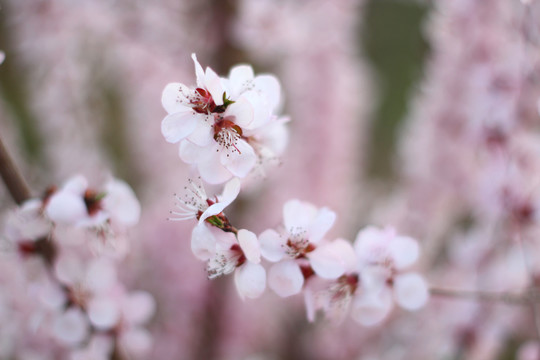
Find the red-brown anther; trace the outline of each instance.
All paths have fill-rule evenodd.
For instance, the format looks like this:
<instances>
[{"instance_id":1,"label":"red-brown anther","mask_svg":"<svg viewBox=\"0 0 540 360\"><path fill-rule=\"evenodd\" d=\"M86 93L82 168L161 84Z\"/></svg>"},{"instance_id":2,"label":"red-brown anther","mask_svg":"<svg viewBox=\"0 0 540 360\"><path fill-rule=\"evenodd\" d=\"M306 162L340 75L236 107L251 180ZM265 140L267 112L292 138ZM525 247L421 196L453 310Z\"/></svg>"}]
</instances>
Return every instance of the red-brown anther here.
<instances>
[{"instance_id":1,"label":"red-brown anther","mask_svg":"<svg viewBox=\"0 0 540 360\"><path fill-rule=\"evenodd\" d=\"M244 264L246 260L246 258L239 244L233 244L230 249L232 251L239 254L238 261L237 259L236 267L238 267Z\"/></svg>"},{"instance_id":2,"label":"red-brown anther","mask_svg":"<svg viewBox=\"0 0 540 360\"><path fill-rule=\"evenodd\" d=\"M311 266L307 264L302 264L304 265L300 265L300 269L305 280L307 280L307 279L315 274L314 270L311 267Z\"/></svg>"},{"instance_id":3,"label":"red-brown anther","mask_svg":"<svg viewBox=\"0 0 540 360\"><path fill-rule=\"evenodd\" d=\"M22 255L27 256L35 254L36 252L34 241L20 241L22 242L18 242L18 250Z\"/></svg>"},{"instance_id":4,"label":"red-brown anther","mask_svg":"<svg viewBox=\"0 0 540 360\"><path fill-rule=\"evenodd\" d=\"M205 90L206 89L198 88L194 90L200 95L200 98L196 100L191 100L190 102L194 111L205 114L215 111L216 106L210 93Z\"/></svg>"},{"instance_id":5,"label":"red-brown anther","mask_svg":"<svg viewBox=\"0 0 540 360\"><path fill-rule=\"evenodd\" d=\"M240 136L242 136L242 129L236 124L232 121L225 118L221 118L221 119L217 121L214 125L214 136L216 136L224 129L230 128L235 130L238 134Z\"/></svg>"},{"instance_id":6,"label":"red-brown anther","mask_svg":"<svg viewBox=\"0 0 540 360\"><path fill-rule=\"evenodd\" d=\"M88 214L91 216L95 214L100 210L102 210L101 202L101 198L98 193L92 190L86 190L84 196L84 200L87 210Z\"/></svg>"},{"instance_id":7,"label":"red-brown anther","mask_svg":"<svg viewBox=\"0 0 540 360\"><path fill-rule=\"evenodd\" d=\"M522 224L526 224L532 221L535 211L535 210L532 204L528 202L524 202L524 203L516 205L513 210L513 215L514 217L517 221L518 222Z\"/></svg>"},{"instance_id":8,"label":"red-brown anther","mask_svg":"<svg viewBox=\"0 0 540 360\"><path fill-rule=\"evenodd\" d=\"M53 194L57 191L57 187L53 185L47 188L42 196L42 204L43 208L45 208L49 200Z\"/></svg>"}]
</instances>

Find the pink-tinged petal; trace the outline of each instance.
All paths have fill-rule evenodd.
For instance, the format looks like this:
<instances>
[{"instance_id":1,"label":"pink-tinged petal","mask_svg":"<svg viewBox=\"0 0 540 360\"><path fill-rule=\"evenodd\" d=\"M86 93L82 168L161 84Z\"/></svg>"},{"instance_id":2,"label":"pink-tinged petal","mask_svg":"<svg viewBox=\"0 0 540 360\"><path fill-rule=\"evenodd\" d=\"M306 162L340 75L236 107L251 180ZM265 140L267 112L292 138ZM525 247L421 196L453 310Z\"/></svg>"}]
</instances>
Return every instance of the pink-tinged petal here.
<instances>
[{"instance_id":1,"label":"pink-tinged petal","mask_svg":"<svg viewBox=\"0 0 540 360\"><path fill-rule=\"evenodd\" d=\"M394 261L396 269L401 270L413 264L418 259L420 250L417 241L409 237L399 236L392 239L392 240L389 244L389 250Z\"/></svg>"},{"instance_id":2,"label":"pink-tinged petal","mask_svg":"<svg viewBox=\"0 0 540 360\"><path fill-rule=\"evenodd\" d=\"M105 188L106 192L106 196L103 200L103 207L110 213L112 218L126 226L133 226L138 223L141 211L141 206L135 194L130 186L126 183L120 180L115 179L108 182Z\"/></svg>"},{"instance_id":3,"label":"pink-tinged petal","mask_svg":"<svg viewBox=\"0 0 540 360\"><path fill-rule=\"evenodd\" d=\"M275 76L271 75L258 75L254 80L255 89L261 92L267 99L269 105L272 110L276 110L281 101L281 88L280 84L278 80Z\"/></svg>"},{"instance_id":4,"label":"pink-tinged petal","mask_svg":"<svg viewBox=\"0 0 540 360\"><path fill-rule=\"evenodd\" d=\"M235 146L237 148L232 151L227 151L224 149L221 153L220 159L223 166L227 168L233 175L241 178L245 177L253 168L257 161L257 157L252 147L246 141L242 140L238 140Z\"/></svg>"},{"instance_id":5,"label":"pink-tinged petal","mask_svg":"<svg viewBox=\"0 0 540 360\"><path fill-rule=\"evenodd\" d=\"M52 330L56 338L64 344L73 346L85 340L89 334L89 329L85 314L79 308L70 308L64 313L56 317L53 323Z\"/></svg>"},{"instance_id":6,"label":"pink-tinged petal","mask_svg":"<svg viewBox=\"0 0 540 360\"><path fill-rule=\"evenodd\" d=\"M372 226L368 226L359 232L354 243L354 248L360 260L365 259L369 259L374 248L375 249L382 248L386 247L384 232L377 228Z\"/></svg>"},{"instance_id":7,"label":"pink-tinged petal","mask_svg":"<svg viewBox=\"0 0 540 360\"><path fill-rule=\"evenodd\" d=\"M384 320L392 308L392 299L390 289L385 288L380 291L371 291L360 288L354 297L351 309L351 315L354 320L365 326L372 326Z\"/></svg>"},{"instance_id":8,"label":"pink-tinged petal","mask_svg":"<svg viewBox=\"0 0 540 360\"><path fill-rule=\"evenodd\" d=\"M311 225L309 228L308 235L309 240L313 243L317 243L325 236L328 231L333 225L336 219L336 213L327 208L323 206L317 213L316 217L312 220Z\"/></svg>"},{"instance_id":9,"label":"pink-tinged petal","mask_svg":"<svg viewBox=\"0 0 540 360\"><path fill-rule=\"evenodd\" d=\"M197 85L198 87L203 88L205 87L205 75L204 71L202 67L198 61L195 53L192 53L191 57L194 62L195 68L196 77Z\"/></svg>"},{"instance_id":10,"label":"pink-tinged petal","mask_svg":"<svg viewBox=\"0 0 540 360\"><path fill-rule=\"evenodd\" d=\"M135 291L125 298L123 302L122 308L123 319L131 325L141 325L147 322L154 315L156 308L156 304L152 295L145 291Z\"/></svg>"},{"instance_id":11,"label":"pink-tinged petal","mask_svg":"<svg viewBox=\"0 0 540 360\"><path fill-rule=\"evenodd\" d=\"M113 300L108 298L99 297L91 299L88 305L87 313L92 325L101 330L107 330L112 328L117 325L120 319L121 315L119 304Z\"/></svg>"},{"instance_id":12,"label":"pink-tinged petal","mask_svg":"<svg viewBox=\"0 0 540 360\"><path fill-rule=\"evenodd\" d=\"M149 331L143 328L139 327L134 327L122 332L119 338L120 348L127 353L136 358L148 358L144 355L146 355L150 352L152 348L153 340L152 336Z\"/></svg>"},{"instance_id":13,"label":"pink-tinged petal","mask_svg":"<svg viewBox=\"0 0 540 360\"><path fill-rule=\"evenodd\" d=\"M215 152L213 155L207 158L203 161L197 162L197 167L200 175L203 180L210 184L219 184L229 180L233 177L233 175L221 162L219 153Z\"/></svg>"},{"instance_id":14,"label":"pink-tinged petal","mask_svg":"<svg viewBox=\"0 0 540 360\"><path fill-rule=\"evenodd\" d=\"M245 297L252 298L257 298L263 293L266 287L266 271L262 265L250 262L246 262L241 266L236 269L234 277L236 286L239 295L243 300Z\"/></svg>"},{"instance_id":15,"label":"pink-tinged petal","mask_svg":"<svg viewBox=\"0 0 540 360\"><path fill-rule=\"evenodd\" d=\"M239 100L232 104L228 106L227 110L224 117L234 117L233 122L242 128L246 128L253 122L254 118L254 110L252 104L244 98L240 98Z\"/></svg>"},{"instance_id":16,"label":"pink-tinged petal","mask_svg":"<svg viewBox=\"0 0 540 360\"><path fill-rule=\"evenodd\" d=\"M429 298L429 292L428 287L423 277L416 273L409 273L396 276L394 283L394 293L396 301L402 308L409 310L416 310L424 306L427 302Z\"/></svg>"},{"instance_id":17,"label":"pink-tinged petal","mask_svg":"<svg viewBox=\"0 0 540 360\"><path fill-rule=\"evenodd\" d=\"M211 68L207 67L206 69L205 82L205 86L208 91L211 95L214 101L217 106L223 105L223 101L224 87L221 79Z\"/></svg>"},{"instance_id":18,"label":"pink-tinged petal","mask_svg":"<svg viewBox=\"0 0 540 360\"><path fill-rule=\"evenodd\" d=\"M103 257L92 260L89 264L86 273L85 280L86 286L94 293L103 293L112 288L118 282L117 273L115 265L110 259Z\"/></svg>"},{"instance_id":19,"label":"pink-tinged petal","mask_svg":"<svg viewBox=\"0 0 540 360\"><path fill-rule=\"evenodd\" d=\"M307 254L311 266L317 275L325 279L335 279L344 274L346 270L354 269L356 261L352 247L347 241L339 239L335 241L316 248L315 250Z\"/></svg>"},{"instance_id":20,"label":"pink-tinged petal","mask_svg":"<svg viewBox=\"0 0 540 360\"><path fill-rule=\"evenodd\" d=\"M237 236L239 245L248 261L252 262L259 265L261 256L261 251L259 243L256 235L252 232L241 228L238 232Z\"/></svg>"},{"instance_id":21,"label":"pink-tinged petal","mask_svg":"<svg viewBox=\"0 0 540 360\"><path fill-rule=\"evenodd\" d=\"M215 255L216 251L216 239L213 233L208 228L205 224L199 224L193 229L191 239L191 248L193 253L197 258L201 260L206 261L210 259Z\"/></svg>"},{"instance_id":22,"label":"pink-tinged petal","mask_svg":"<svg viewBox=\"0 0 540 360\"><path fill-rule=\"evenodd\" d=\"M187 112L182 112L171 114L167 116L162 120L161 127L161 131L166 141L172 143L176 143L190 135L195 129L197 125L198 119L197 115L190 111Z\"/></svg>"},{"instance_id":23,"label":"pink-tinged petal","mask_svg":"<svg viewBox=\"0 0 540 360\"><path fill-rule=\"evenodd\" d=\"M179 156L181 160L189 164L195 164L199 162L203 157L203 148L192 143L186 140L181 141L179 148Z\"/></svg>"},{"instance_id":24,"label":"pink-tinged petal","mask_svg":"<svg viewBox=\"0 0 540 360\"><path fill-rule=\"evenodd\" d=\"M208 207L201 215L199 219L199 224L201 224L209 217L220 213L229 205L235 200L238 195L240 191L241 186L239 178L232 178L225 186L222 195L218 196L219 201L216 203Z\"/></svg>"},{"instance_id":25,"label":"pink-tinged petal","mask_svg":"<svg viewBox=\"0 0 540 360\"><path fill-rule=\"evenodd\" d=\"M312 220L313 220L317 213L316 207L306 202L302 202L298 200L294 199L289 201L284 205L283 212L283 216L285 229L290 233L302 232L308 230Z\"/></svg>"},{"instance_id":26,"label":"pink-tinged petal","mask_svg":"<svg viewBox=\"0 0 540 360\"><path fill-rule=\"evenodd\" d=\"M302 289L304 282L304 277L298 264L294 260L290 260L277 263L272 266L269 271L268 278L269 287L281 297L287 297L299 293Z\"/></svg>"},{"instance_id":27,"label":"pink-tinged petal","mask_svg":"<svg viewBox=\"0 0 540 360\"><path fill-rule=\"evenodd\" d=\"M85 192L88 187L88 182L86 178L84 176L80 175L76 175L67 180L65 184L63 185L62 190L70 192L74 194L80 195L84 195Z\"/></svg>"},{"instance_id":28,"label":"pink-tinged petal","mask_svg":"<svg viewBox=\"0 0 540 360\"><path fill-rule=\"evenodd\" d=\"M261 253L263 257L269 261L274 262L280 261L284 257L286 253L286 239L273 229L268 229L259 235L259 240L261 248Z\"/></svg>"},{"instance_id":29,"label":"pink-tinged petal","mask_svg":"<svg viewBox=\"0 0 540 360\"><path fill-rule=\"evenodd\" d=\"M266 98L258 92L250 90L243 93L240 99L249 103L250 103L253 110L253 121L245 128L252 129L257 129L269 123L272 118L272 109L268 103Z\"/></svg>"},{"instance_id":30,"label":"pink-tinged petal","mask_svg":"<svg viewBox=\"0 0 540 360\"><path fill-rule=\"evenodd\" d=\"M317 308L316 305L316 300L315 295L312 289L307 285L306 286L304 290L304 302L306 310L306 315L309 322L314 322Z\"/></svg>"},{"instance_id":31,"label":"pink-tinged petal","mask_svg":"<svg viewBox=\"0 0 540 360\"><path fill-rule=\"evenodd\" d=\"M247 90L251 84L254 77L254 73L252 67L248 65L239 65L232 68L229 74L229 88L230 94L226 94L234 100L238 98L241 94L243 92Z\"/></svg>"},{"instance_id":32,"label":"pink-tinged petal","mask_svg":"<svg viewBox=\"0 0 540 360\"><path fill-rule=\"evenodd\" d=\"M48 217L54 222L58 224L69 225L73 225L82 220L88 216L86 205L82 196L68 191L62 190L52 195L47 204L45 211Z\"/></svg>"},{"instance_id":33,"label":"pink-tinged petal","mask_svg":"<svg viewBox=\"0 0 540 360\"><path fill-rule=\"evenodd\" d=\"M184 112L190 110L190 107L187 106L189 103L186 97L189 94L194 92L186 86L180 83L169 83L164 89L162 95L162 105L169 115L170 114L180 112Z\"/></svg>"},{"instance_id":34,"label":"pink-tinged petal","mask_svg":"<svg viewBox=\"0 0 540 360\"><path fill-rule=\"evenodd\" d=\"M197 125L191 134L186 138L191 142L199 146L203 147L208 145L213 139L213 126L214 122L212 116L198 115Z\"/></svg>"}]
</instances>

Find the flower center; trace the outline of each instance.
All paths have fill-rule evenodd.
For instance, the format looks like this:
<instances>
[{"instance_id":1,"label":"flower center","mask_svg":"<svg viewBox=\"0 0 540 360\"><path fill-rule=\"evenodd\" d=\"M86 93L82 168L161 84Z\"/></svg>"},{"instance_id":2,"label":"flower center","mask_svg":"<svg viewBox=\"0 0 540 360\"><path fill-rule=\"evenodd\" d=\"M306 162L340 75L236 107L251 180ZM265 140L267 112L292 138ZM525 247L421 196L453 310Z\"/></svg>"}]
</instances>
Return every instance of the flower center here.
<instances>
[{"instance_id":1,"label":"flower center","mask_svg":"<svg viewBox=\"0 0 540 360\"><path fill-rule=\"evenodd\" d=\"M232 121L232 117L222 118L220 116L214 125L214 140L220 145L227 151L236 152L241 153L237 146L237 142L242 136L242 129Z\"/></svg>"},{"instance_id":2,"label":"flower center","mask_svg":"<svg viewBox=\"0 0 540 360\"><path fill-rule=\"evenodd\" d=\"M209 92L202 88L196 88L192 96L186 96L190 106L192 107L194 111L205 114L213 112L215 110L216 106L212 97Z\"/></svg>"},{"instance_id":3,"label":"flower center","mask_svg":"<svg viewBox=\"0 0 540 360\"><path fill-rule=\"evenodd\" d=\"M246 258L242 250L238 244L233 244L230 248L224 251L217 251L215 256L208 261L207 268L208 278L211 279L224 275L226 275L232 272L238 267L245 263Z\"/></svg>"}]
</instances>

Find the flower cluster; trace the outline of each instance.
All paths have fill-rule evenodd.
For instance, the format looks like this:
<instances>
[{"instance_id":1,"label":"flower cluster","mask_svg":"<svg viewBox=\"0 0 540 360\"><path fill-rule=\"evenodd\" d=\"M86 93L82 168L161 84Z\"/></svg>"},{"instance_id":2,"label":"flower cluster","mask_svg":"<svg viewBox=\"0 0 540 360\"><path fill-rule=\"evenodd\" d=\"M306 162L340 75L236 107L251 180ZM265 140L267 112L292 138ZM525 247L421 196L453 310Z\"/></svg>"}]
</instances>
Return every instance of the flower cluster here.
<instances>
[{"instance_id":1,"label":"flower cluster","mask_svg":"<svg viewBox=\"0 0 540 360\"><path fill-rule=\"evenodd\" d=\"M256 166L260 166L280 155L287 141L286 118L280 118L275 115L280 106L280 84L273 75L261 75L255 76L251 67L247 65L238 65L231 70L228 78L221 78L210 68L203 70L195 55L192 55L195 66L197 85L192 88L180 83L170 83L165 87L162 97L162 104L168 114L161 123L161 131L167 142L180 143L179 154L183 161L196 167L204 181L214 184L221 184L235 177L243 178L253 171Z\"/></svg>"},{"instance_id":2,"label":"flower cluster","mask_svg":"<svg viewBox=\"0 0 540 360\"><path fill-rule=\"evenodd\" d=\"M15 287L30 289L36 299L29 299L25 311L14 312L19 318L10 320L20 328L8 336L24 338L24 330L30 326L44 341L53 342L61 349L68 351L72 359L109 359L113 352L121 352L128 356L142 357L150 348L152 341L150 334L143 326L154 314L155 304L153 297L145 291L128 291L117 275L118 262L127 254L127 230L139 222L140 205L131 188L125 182L115 179L108 180L100 192L89 188L85 177L77 175L68 180L60 189L51 188L43 197L26 201L7 218L5 236L12 250L6 253L6 259L18 273L18 278L12 277L0 285L0 293L14 295L12 300L9 295L0 306L0 310L10 311L10 307L21 302L21 295L10 291ZM14 352L3 354L8 357L19 356L15 345Z\"/></svg>"},{"instance_id":3,"label":"flower cluster","mask_svg":"<svg viewBox=\"0 0 540 360\"><path fill-rule=\"evenodd\" d=\"M251 67L244 65L233 67L228 78L220 78L210 67L204 71L193 54L197 79L197 87L191 88L179 83L167 85L163 93L162 103L168 114L162 122L162 132L168 142L180 142L180 157L187 163L196 164L200 177L198 182L190 180L183 193L176 196L178 210L171 212L173 220L197 219L191 238L191 248L197 258L205 262L209 279L233 273L237 290L241 298L257 298L265 291L267 284L278 296L287 297L304 291L309 320L314 320L316 310L321 309L333 317L338 309L347 310L352 301L352 317L363 325L371 325L381 322L391 310L394 299L402 308L415 311L428 301L428 289L426 283L419 274L404 271L418 259L419 247L415 240L396 235L392 229L382 230L369 227L360 232L354 245L344 239L328 240L326 235L336 220L336 214L326 207L318 208L312 204L294 199L286 202L283 208L283 223L278 229L266 229L259 236L248 230L235 228L224 213L225 208L235 200L241 189L241 181L255 166L257 155L260 159L264 153L261 149L276 150L275 143L283 144L286 132L283 123L273 113L279 105L279 83L272 75L254 76ZM209 198L200 179L215 185L227 181L221 194ZM267 271L262 263L263 258L271 264ZM347 312L341 310L339 318Z\"/></svg>"}]
</instances>

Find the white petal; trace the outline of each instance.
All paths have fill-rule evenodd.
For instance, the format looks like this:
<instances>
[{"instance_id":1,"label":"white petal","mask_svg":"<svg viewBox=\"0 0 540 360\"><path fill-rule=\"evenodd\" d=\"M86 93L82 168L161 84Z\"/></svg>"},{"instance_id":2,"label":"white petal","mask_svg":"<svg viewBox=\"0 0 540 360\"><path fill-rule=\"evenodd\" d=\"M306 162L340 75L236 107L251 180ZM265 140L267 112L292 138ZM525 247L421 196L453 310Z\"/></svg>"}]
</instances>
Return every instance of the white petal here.
<instances>
[{"instance_id":1,"label":"white petal","mask_svg":"<svg viewBox=\"0 0 540 360\"><path fill-rule=\"evenodd\" d=\"M307 254L311 266L317 275L325 279L335 279L344 274L346 270L353 268L356 264L356 258L354 255L354 250L350 244L347 241L339 239L335 241L316 248L315 250Z\"/></svg>"},{"instance_id":2,"label":"white petal","mask_svg":"<svg viewBox=\"0 0 540 360\"><path fill-rule=\"evenodd\" d=\"M237 97L241 95L241 93L247 89L246 86L250 84L254 77L254 73L252 67L248 65L239 65L232 68L229 74L229 78L230 94L226 94L233 99L239 98Z\"/></svg>"},{"instance_id":3,"label":"white petal","mask_svg":"<svg viewBox=\"0 0 540 360\"><path fill-rule=\"evenodd\" d=\"M234 176L231 173L226 167L222 165L220 158L220 154L216 151L214 154L203 161L198 162L197 167L202 179L207 182L211 184L219 184L229 180Z\"/></svg>"},{"instance_id":4,"label":"white petal","mask_svg":"<svg viewBox=\"0 0 540 360\"><path fill-rule=\"evenodd\" d=\"M240 191L241 186L239 178L233 178L224 186L223 194L218 197L218 202L208 207L201 215L199 219L199 224L201 224L209 217L220 213L229 205L235 200L238 195Z\"/></svg>"},{"instance_id":5,"label":"white petal","mask_svg":"<svg viewBox=\"0 0 540 360\"><path fill-rule=\"evenodd\" d=\"M68 285L74 285L83 281L85 277L85 274L83 266L80 260L74 256L67 253L61 253L56 261L55 266L55 273L57 277L63 284Z\"/></svg>"},{"instance_id":6,"label":"white petal","mask_svg":"<svg viewBox=\"0 0 540 360\"><path fill-rule=\"evenodd\" d=\"M186 86L180 83L169 83L164 89L162 95L162 104L164 108L167 112L169 114L188 111L190 109L186 105L186 95L194 92Z\"/></svg>"},{"instance_id":7,"label":"white petal","mask_svg":"<svg viewBox=\"0 0 540 360\"><path fill-rule=\"evenodd\" d=\"M80 175L76 175L65 181L67 182L63 185L62 190L71 192L71 193L80 195L84 195L85 192L88 187L88 182L86 178L84 176Z\"/></svg>"},{"instance_id":8,"label":"white petal","mask_svg":"<svg viewBox=\"0 0 540 360\"><path fill-rule=\"evenodd\" d=\"M392 256L394 260L396 268L399 270L403 269L413 264L418 259L419 255L419 246L416 240L409 237L399 236L394 238L393 238L389 245L389 249Z\"/></svg>"},{"instance_id":9,"label":"white petal","mask_svg":"<svg viewBox=\"0 0 540 360\"><path fill-rule=\"evenodd\" d=\"M260 243L262 256L269 261L274 262L280 261L286 253L285 245L287 240L274 230L272 229L268 229L259 235L259 241Z\"/></svg>"},{"instance_id":10,"label":"white petal","mask_svg":"<svg viewBox=\"0 0 540 360\"><path fill-rule=\"evenodd\" d=\"M181 112L175 113L168 115L162 120L161 127L161 131L166 141L171 143L175 143L185 138L191 134L195 129L197 125L198 121L198 116L191 111Z\"/></svg>"},{"instance_id":11,"label":"white petal","mask_svg":"<svg viewBox=\"0 0 540 360\"><path fill-rule=\"evenodd\" d=\"M307 231L312 221L315 217L317 213L316 207L308 203L304 202L295 199L293 200L289 200L284 206L283 211L284 225L286 229L289 233L293 233L299 231Z\"/></svg>"},{"instance_id":12,"label":"white petal","mask_svg":"<svg viewBox=\"0 0 540 360\"><path fill-rule=\"evenodd\" d=\"M280 296L283 297L294 295L300 292L304 283L304 277L298 264L293 259L288 261L280 262L273 265L269 270L268 280L270 288Z\"/></svg>"},{"instance_id":13,"label":"white petal","mask_svg":"<svg viewBox=\"0 0 540 360\"><path fill-rule=\"evenodd\" d=\"M113 328L117 324L120 319L120 311L119 304L111 299L99 297L90 300L87 311L89 319L94 326L101 330L105 330Z\"/></svg>"},{"instance_id":14,"label":"white petal","mask_svg":"<svg viewBox=\"0 0 540 360\"><path fill-rule=\"evenodd\" d=\"M277 108L280 103L281 98L280 89L280 84L278 80L275 76L269 75L259 75L254 79L254 83L256 90L260 91L267 99L270 107L274 110Z\"/></svg>"},{"instance_id":15,"label":"white petal","mask_svg":"<svg viewBox=\"0 0 540 360\"><path fill-rule=\"evenodd\" d=\"M250 103L253 109L253 120L246 128L252 129L256 129L266 125L272 118L272 109L267 100L264 96L259 93L255 91L245 91L240 98Z\"/></svg>"},{"instance_id":16,"label":"white petal","mask_svg":"<svg viewBox=\"0 0 540 360\"><path fill-rule=\"evenodd\" d=\"M140 325L145 323L154 315L156 308L156 304L154 299L152 295L145 291L137 291L132 293L125 299L123 303L122 310L123 317L125 321L132 325Z\"/></svg>"},{"instance_id":17,"label":"white petal","mask_svg":"<svg viewBox=\"0 0 540 360\"><path fill-rule=\"evenodd\" d=\"M308 286L306 286L304 290L304 303L305 305L307 318L309 322L314 322L317 308L316 307L316 300L315 295L312 289Z\"/></svg>"},{"instance_id":18,"label":"white petal","mask_svg":"<svg viewBox=\"0 0 540 360\"><path fill-rule=\"evenodd\" d=\"M205 82L204 84L205 78L205 74L203 69L197 59L196 54L192 53L192 60L194 61L195 69L197 84L198 87L203 88L205 87Z\"/></svg>"},{"instance_id":19,"label":"white petal","mask_svg":"<svg viewBox=\"0 0 540 360\"><path fill-rule=\"evenodd\" d=\"M256 163L257 157L252 147L246 141L239 139L236 144L236 149L233 151L227 151L224 149L221 153L221 163L235 176L242 178L244 177L252 170Z\"/></svg>"},{"instance_id":20,"label":"white petal","mask_svg":"<svg viewBox=\"0 0 540 360\"><path fill-rule=\"evenodd\" d=\"M208 91L211 95L216 106L223 105L223 99L224 89L221 78L210 68L208 66L206 69L205 82L205 86Z\"/></svg>"},{"instance_id":21,"label":"white petal","mask_svg":"<svg viewBox=\"0 0 540 360\"><path fill-rule=\"evenodd\" d=\"M211 116L207 116L199 115L197 123L195 128L191 134L186 138L191 142L199 146L206 146L212 141L213 137L213 120Z\"/></svg>"},{"instance_id":22,"label":"white petal","mask_svg":"<svg viewBox=\"0 0 540 360\"><path fill-rule=\"evenodd\" d=\"M351 315L356 321L365 326L371 326L381 322L388 314L392 308L392 303L391 292L386 287L380 291L376 292L369 291L365 289L359 289L354 297L351 309Z\"/></svg>"},{"instance_id":23,"label":"white petal","mask_svg":"<svg viewBox=\"0 0 540 360\"><path fill-rule=\"evenodd\" d=\"M53 325L53 332L56 338L65 344L73 346L84 340L88 335L89 331L86 317L80 309L72 308L55 318Z\"/></svg>"},{"instance_id":24,"label":"white petal","mask_svg":"<svg viewBox=\"0 0 540 360\"><path fill-rule=\"evenodd\" d=\"M153 341L152 336L149 331L143 328L139 327L134 327L122 332L119 339L120 343L120 348L126 351L127 353L136 358L148 358L144 356L149 353L152 348Z\"/></svg>"},{"instance_id":25,"label":"white petal","mask_svg":"<svg viewBox=\"0 0 540 360\"><path fill-rule=\"evenodd\" d=\"M316 243L320 241L324 237L328 231L333 225L336 218L336 213L327 208L323 206L317 213L316 217L312 220L308 235L310 242Z\"/></svg>"},{"instance_id":26,"label":"white petal","mask_svg":"<svg viewBox=\"0 0 540 360\"><path fill-rule=\"evenodd\" d=\"M67 225L73 225L88 216L86 205L82 196L68 191L59 191L51 196L48 202L45 210L49 218L55 223Z\"/></svg>"},{"instance_id":27,"label":"white petal","mask_svg":"<svg viewBox=\"0 0 540 360\"><path fill-rule=\"evenodd\" d=\"M228 106L226 113L226 117L230 116L234 117L234 123L242 128L246 128L253 122L254 118L254 110L252 104L244 98L240 98L239 100L232 104Z\"/></svg>"},{"instance_id":28,"label":"white petal","mask_svg":"<svg viewBox=\"0 0 540 360\"><path fill-rule=\"evenodd\" d=\"M108 182L105 189L107 194L103 200L103 207L110 213L113 218L126 226L133 226L138 223L141 211L141 206L135 194L130 186L126 183L116 179Z\"/></svg>"},{"instance_id":29,"label":"white petal","mask_svg":"<svg viewBox=\"0 0 540 360\"><path fill-rule=\"evenodd\" d=\"M246 262L241 266L236 269L234 279L235 277L235 282L238 293L243 300L244 297L253 298L257 298L263 293L266 287L266 273L264 267L259 264L255 264L250 262Z\"/></svg>"},{"instance_id":30,"label":"white petal","mask_svg":"<svg viewBox=\"0 0 540 360\"><path fill-rule=\"evenodd\" d=\"M192 232L191 243L191 248L193 253L197 258L201 260L206 261L210 259L215 255L216 251L216 239L215 237L205 224L199 224L194 228Z\"/></svg>"},{"instance_id":31,"label":"white petal","mask_svg":"<svg viewBox=\"0 0 540 360\"><path fill-rule=\"evenodd\" d=\"M240 247L242 250L248 261L256 264L260 264L261 251L259 243L256 236L253 232L243 229L238 231L237 236Z\"/></svg>"},{"instance_id":32,"label":"white petal","mask_svg":"<svg viewBox=\"0 0 540 360\"><path fill-rule=\"evenodd\" d=\"M369 260L373 249L378 248L384 249L387 245L385 241L384 231L372 226L368 226L359 232L354 243L354 248L360 260L365 259ZM380 255L386 256L386 254L382 254Z\"/></svg>"},{"instance_id":33,"label":"white petal","mask_svg":"<svg viewBox=\"0 0 540 360\"><path fill-rule=\"evenodd\" d=\"M189 164L193 164L197 163L203 159L202 154L203 156L203 148L194 144L186 140L180 141L179 152L179 157L185 162Z\"/></svg>"},{"instance_id":34,"label":"white petal","mask_svg":"<svg viewBox=\"0 0 540 360\"><path fill-rule=\"evenodd\" d=\"M429 293L427 285L423 277L416 273L409 273L396 276L394 284L395 298L397 303L402 307L408 310L416 310L424 306L427 302L429 297Z\"/></svg>"}]
</instances>

